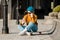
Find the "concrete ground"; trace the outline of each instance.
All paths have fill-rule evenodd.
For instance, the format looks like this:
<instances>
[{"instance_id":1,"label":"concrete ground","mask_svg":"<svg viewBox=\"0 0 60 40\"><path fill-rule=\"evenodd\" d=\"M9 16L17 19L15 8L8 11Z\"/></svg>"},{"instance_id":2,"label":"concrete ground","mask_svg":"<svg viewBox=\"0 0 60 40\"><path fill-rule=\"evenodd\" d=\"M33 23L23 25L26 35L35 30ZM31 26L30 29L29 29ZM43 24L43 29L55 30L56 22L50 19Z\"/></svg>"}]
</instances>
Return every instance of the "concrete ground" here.
<instances>
[{"instance_id":1,"label":"concrete ground","mask_svg":"<svg viewBox=\"0 0 60 40\"><path fill-rule=\"evenodd\" d=\"M2 34L3 20L0 20L0 40L60 40L60 35L59 34L60 34L60 23L58 22L56 28L53 34L50 34L50 35L39 35L39 33L32 35L32 36L27 36L28 35L20 36L18 34L20 31L18 29L16 24L16 20L11 20L8 22L8 27L9 27L9 34ZM45 21L40 19L38 20L38 28L40 28L40 26L39 26L41 22L44 22ZM37 29L40 30L40 29ZM41 30L42 30L42 29Z\"/></svg>"}]
</instances>

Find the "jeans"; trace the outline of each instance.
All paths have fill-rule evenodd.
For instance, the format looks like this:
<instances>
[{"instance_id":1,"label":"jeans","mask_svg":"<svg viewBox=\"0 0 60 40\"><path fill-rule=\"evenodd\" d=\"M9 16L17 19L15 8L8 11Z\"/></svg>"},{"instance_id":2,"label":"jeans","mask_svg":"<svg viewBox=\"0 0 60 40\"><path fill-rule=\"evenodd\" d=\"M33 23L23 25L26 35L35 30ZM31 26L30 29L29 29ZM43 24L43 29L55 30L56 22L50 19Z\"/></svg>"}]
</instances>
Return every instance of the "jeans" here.
<instances>
[{"instance_id":1,"label":"jeans","mask_svg":"<svg viewBox=\"0 0 60 40\"><path fill-rule=\"evenodd\" d=\"M37 25L31 22L26 26L24 26L18 25L18 29L21 31L22 31L26 28L28 32L37 32L38 28Z\"/></svg>"}]
</instances>

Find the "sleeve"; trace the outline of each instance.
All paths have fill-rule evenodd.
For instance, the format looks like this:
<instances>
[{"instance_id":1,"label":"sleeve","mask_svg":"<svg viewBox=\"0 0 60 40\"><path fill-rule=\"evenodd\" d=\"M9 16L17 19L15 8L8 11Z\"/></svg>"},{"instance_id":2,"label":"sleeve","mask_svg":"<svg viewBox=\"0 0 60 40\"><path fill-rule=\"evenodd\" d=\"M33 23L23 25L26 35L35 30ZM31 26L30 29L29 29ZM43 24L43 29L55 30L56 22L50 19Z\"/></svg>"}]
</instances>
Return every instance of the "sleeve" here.
<instances>
[{"instance_id":1,"label":"sleeve","mask_svg":"<svg viewBox=\"0 0 60 40\"><path fill-rule=\"evenodd\" d=\"M38 26L37 19L37 14L35 17L35 22Z\"/></svg>"},{"instance_id":2,"label":"sleeve","mask_svg":"<svg viewBox=\"0 0 60 40\"><path fill-rule=\"evenodd\" d=\"M35 15L35 22L37 22L37 15Z\"/></svg>"},{"instance_id":3,"label":"sleeve","mask_svg":"<svg viewBox=\"0 0 60 40\"><path fill-rule=\"evenodd\" d=\"M20 24L23 25L26 21L26 14L21 21L20 19Z\"/></svg>"},{"instance_id":4,"label":"sleeve","mask_svg":"<svg viewBox=\"0 0 60 40\"><path fill-rule=\"evenodd\" d=\"M32 17L32 22L35 23L37 23L37 16L35 14L33 18Z\"/></svg>"},{"instance_id":5,"label":"sleeve","mask_svg":"<svg viewBox=\"0 0 60 40\"><path fill-rule=\"evenodd\" d=\"M23 19L26 23L26 19L27 15L26 14L23 18Z\"/></svg>"}]
</instances>

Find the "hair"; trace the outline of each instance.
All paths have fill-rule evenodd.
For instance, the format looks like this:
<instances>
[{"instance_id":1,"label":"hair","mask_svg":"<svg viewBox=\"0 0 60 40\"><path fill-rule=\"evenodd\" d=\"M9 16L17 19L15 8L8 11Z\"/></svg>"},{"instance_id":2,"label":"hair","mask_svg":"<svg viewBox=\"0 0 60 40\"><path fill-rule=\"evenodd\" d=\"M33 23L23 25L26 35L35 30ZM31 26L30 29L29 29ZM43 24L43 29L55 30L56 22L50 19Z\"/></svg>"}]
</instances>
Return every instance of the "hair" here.
<instances>
[{"instance_id":1,"label":"hair","mask_svg":"<svg viewBox=\"0 0 60 40\"><path fill-rule=\"evenodd\" d=\"M25 15L29 12L25 11L24 14Z\"/></svg>"}]
</instances>

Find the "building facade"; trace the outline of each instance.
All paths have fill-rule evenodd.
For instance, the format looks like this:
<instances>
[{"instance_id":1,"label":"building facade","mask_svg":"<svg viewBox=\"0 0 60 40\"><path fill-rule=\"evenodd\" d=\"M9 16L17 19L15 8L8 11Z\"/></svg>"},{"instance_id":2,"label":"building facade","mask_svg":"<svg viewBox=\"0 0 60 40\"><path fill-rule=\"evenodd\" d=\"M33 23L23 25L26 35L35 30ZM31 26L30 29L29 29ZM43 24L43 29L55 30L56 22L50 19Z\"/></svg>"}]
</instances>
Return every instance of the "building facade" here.
<instances>
[{"instance_id":1,"label":"building facade","mask_svg":"<svg viewBox=\"0 0 60 40\"><path fill-rule=\"evenodd\" d=\"M40 18L44 18L44 15L48 15L48 13L52 11L51 7L54 8L50 5L56 6L60 4L60 1L58 0L18 0L18 12L20 17L19 17L21 20L22 16L23 18L24 12L28 6L33 6L35 9L35 14L39 15L38 16L38 20ZM16 13L17 9L16 11L17 5L17 0L8 0L8 18L11 19L16 19L17 17L17 11ZM0 19L3 18L2 10L1 9L1 5L0 7ZM54 5L50 3L54 2ZM0 1L0 6L1 4L1 0Z\"/></svg>"}]
</instances>

